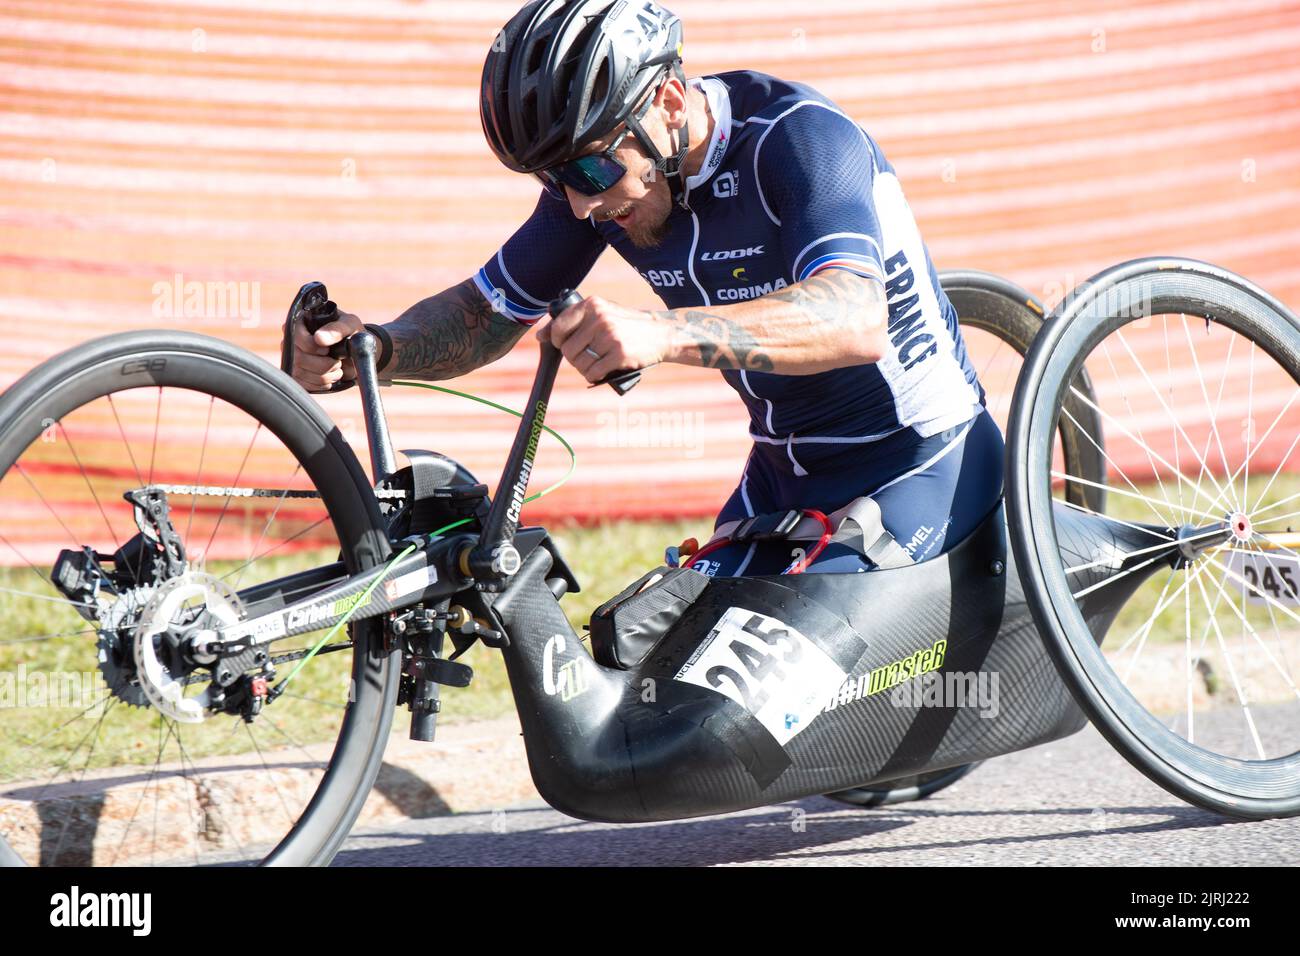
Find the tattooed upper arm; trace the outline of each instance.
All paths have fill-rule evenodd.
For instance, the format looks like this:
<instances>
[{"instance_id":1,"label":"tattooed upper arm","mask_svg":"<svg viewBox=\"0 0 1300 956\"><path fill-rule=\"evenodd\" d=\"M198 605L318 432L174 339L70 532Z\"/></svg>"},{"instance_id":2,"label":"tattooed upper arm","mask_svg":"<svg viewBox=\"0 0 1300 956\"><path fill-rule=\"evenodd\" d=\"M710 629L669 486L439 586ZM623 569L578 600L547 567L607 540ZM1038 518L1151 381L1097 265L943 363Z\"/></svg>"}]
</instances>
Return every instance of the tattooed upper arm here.
<instances>
[{"instance_id":1,"label":"tattooed upper arm","mask_svg":"<svg viewBox=\"0 0 1300 956\"><path fill-rule=\"evenodd\" d=\"M884 301L884 289L880 282L843 269L832 268L825 270L786 289L770 294L769 298L794 304L839 331L848 332L868 329L873 321L879 321L881 305Z\"/></svg>"},{"instance_id":2,"label":"tattooed upper arm","mask_svg":"<svg viewBox=\"0 0 1300 956\"><path fill-rule=\"evenodd\" d=\"M523 335L527 327L494 310L471 279L419 302L385 327L393 338L394 356L385 373L385 378L404 376L417 379L437 380L457 377L496 360L506 354Z\"/></svg>"}]
</instances>

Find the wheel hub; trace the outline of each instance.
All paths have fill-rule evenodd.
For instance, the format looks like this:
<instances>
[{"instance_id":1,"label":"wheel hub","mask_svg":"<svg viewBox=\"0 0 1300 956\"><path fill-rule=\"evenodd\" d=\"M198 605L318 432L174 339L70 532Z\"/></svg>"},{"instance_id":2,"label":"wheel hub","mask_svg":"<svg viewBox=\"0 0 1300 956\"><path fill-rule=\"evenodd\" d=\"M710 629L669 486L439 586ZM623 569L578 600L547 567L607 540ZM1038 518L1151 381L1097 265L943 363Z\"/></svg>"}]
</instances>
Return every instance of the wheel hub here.
<instances>
[{"instance_id":1,"label":"wheel hub","mask_svg":"<svg viewBox=\"0 0 1300 956\"><path fill-rule=\"evenodd\" d=\"M1242 512L1235 512L1227 516L1227 522L1229 530L1233 539L1239 542L1248 543L1253 536L1253 530L1249 517Z\"/></svg>"}]
</instances>

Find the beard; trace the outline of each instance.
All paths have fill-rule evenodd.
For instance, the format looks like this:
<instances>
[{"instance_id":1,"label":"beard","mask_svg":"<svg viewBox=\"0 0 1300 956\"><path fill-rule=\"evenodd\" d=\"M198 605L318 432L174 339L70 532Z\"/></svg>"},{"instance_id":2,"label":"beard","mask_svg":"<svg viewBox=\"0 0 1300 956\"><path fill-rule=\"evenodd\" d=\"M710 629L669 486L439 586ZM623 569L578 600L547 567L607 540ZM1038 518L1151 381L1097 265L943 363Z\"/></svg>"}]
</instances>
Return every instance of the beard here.
<instances>
[{"instance_id":1,"label":"beard","mask_svg":"<svg viewBox=\"0 0 1300 956\"><path fill-rule=\"evenodd\" d=\"M643 249L658 248L667 236L670 230L668 213L664 213L661 217L644 214L637 217L637 221L630 224L631 228L625 229L625 233L634 246Z\"/></svg>"}]
</instances>

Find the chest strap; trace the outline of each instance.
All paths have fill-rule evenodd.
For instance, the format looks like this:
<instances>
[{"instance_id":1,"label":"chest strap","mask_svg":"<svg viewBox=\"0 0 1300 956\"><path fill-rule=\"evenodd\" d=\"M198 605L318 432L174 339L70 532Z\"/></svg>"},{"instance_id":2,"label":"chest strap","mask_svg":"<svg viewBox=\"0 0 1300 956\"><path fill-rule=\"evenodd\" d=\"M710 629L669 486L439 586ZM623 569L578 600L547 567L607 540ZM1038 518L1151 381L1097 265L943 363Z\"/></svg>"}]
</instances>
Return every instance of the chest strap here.
<instances>
[{"instance_id":1,"label":"chest strap","mask_svg":"<svg viewBox=\"0 0 1300 956\"><path fill-rule=\"evenodd\" d=\"M871 497L860 497L828 516L834 531L830 542L845 545L865 557L881 569L904 567L915 562L883 525L880 505ZM799 541L820 539L824 532L822 523L795 510L764 514L726 522L718 526L708 544L724 539L739 543L778 539Z\"/></svg>"}]
</instances>

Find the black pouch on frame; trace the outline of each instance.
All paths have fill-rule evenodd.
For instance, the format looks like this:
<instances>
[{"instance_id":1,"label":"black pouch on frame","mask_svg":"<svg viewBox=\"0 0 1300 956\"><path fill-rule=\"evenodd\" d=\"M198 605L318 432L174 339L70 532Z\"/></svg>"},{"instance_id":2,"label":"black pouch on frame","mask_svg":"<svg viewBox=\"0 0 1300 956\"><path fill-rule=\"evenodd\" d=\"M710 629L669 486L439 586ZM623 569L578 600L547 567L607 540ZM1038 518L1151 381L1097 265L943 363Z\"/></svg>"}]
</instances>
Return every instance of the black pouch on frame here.
<instances>
[{"instance_id":1,"label":"black pouch on frame","mask_svg":"<svg viewBox=\"0 0 1300 956\"><path fill-rule=\"evenodd\" d=\"M672 568L663 566L645 575L595 610L589 624L593 657L602 666L629 670L641 663L668 630L703 591L710 581L708 576L688 568Z\"/></svg>"}]
</instances>

